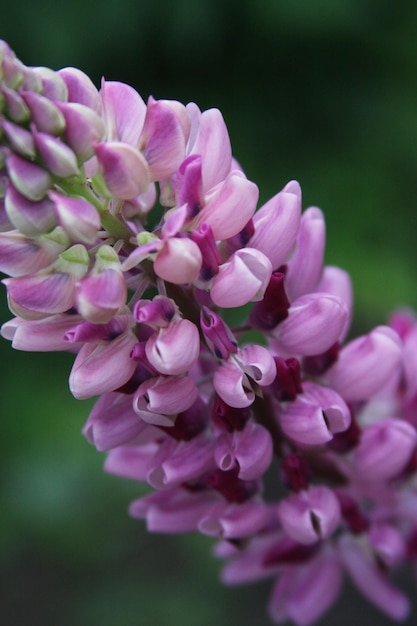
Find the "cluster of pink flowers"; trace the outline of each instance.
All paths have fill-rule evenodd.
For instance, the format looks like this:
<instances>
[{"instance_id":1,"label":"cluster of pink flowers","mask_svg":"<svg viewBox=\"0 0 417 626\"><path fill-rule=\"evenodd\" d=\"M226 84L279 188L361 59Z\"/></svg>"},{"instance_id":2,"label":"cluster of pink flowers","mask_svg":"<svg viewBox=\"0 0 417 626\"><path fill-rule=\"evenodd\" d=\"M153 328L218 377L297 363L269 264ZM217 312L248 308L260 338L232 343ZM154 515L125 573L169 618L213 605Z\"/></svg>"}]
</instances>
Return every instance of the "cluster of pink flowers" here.
<instances>
[{"instance_id":1,"label":"cluster of pink flowers","mask_svg":"<svg viewBox=\"0 0 417 626\"><path fill-rule=\"evenodd\" d=\"M14 318L3 325L1 333L18 350L37 351L68 350L76 354L69 381L75 398L99 397L84 427L84 435L100 451L107 451L105 470L150 485L150 493L131 504L130 514L145 521L150 532L199 532L218 539L214 553L225 562L221 579L227 584L246 583L270 576L276 580L269 603L270 616L277 624L288 619L305 626L317 620L337 599L345 572L367 598L394 619L403 619L409 611L408 600L390 581L391 570L417 559L417 319L404 311L366 335L346 342L352 311L351 281L345 270L324 265L325 223L321 210L313 206L302 213L300 185L293 180L257 211L258 191L233 157L226 125L217 108L201 112L196 105L150 98L146 104L133 88L120 82L103 82L99 92L85 73L73 68L58 70L25 67L5 43L0 41L0 265ZM234 316L239 319L233 328L226 322ZM268 471L268 490L262 480Z\"/></svg>"}]
</instances>

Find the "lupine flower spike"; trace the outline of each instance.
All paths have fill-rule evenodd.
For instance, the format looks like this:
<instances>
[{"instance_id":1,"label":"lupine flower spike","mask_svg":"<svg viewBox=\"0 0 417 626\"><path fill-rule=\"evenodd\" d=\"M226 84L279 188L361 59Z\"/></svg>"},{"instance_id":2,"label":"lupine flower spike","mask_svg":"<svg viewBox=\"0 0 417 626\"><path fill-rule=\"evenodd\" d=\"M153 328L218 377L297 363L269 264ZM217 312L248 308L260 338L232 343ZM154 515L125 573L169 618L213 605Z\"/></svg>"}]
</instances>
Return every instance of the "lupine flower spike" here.
<instances>
[{"instance_id":1,"label":"lupine flower spike","mask_svg":"<svg viewBox=\"0 0 417 626\"><path fill-rule=\"evenodd\" d=\"M82 432L92 445L107 453L105 471L149 485L150 493L130 504L130 515L145 520L149 532L198 532L216 538L215 555L224 561L222 580L230 586L269 577L275 579L268 607L272 621L311 625L335 602L346 574L369 600L393 619L405 619L409 609L408 599L390 580L391 572L408 563L417 568L416 470L417 420L417 319L411 312L397 312L389 322L356 339L347 338L352 315L352 294L349 275L337 267L324 266L325 220L317 206L302 211L301 185L292 180L257 211L258 189L233 158L225 121L217 108L201 112L196 104L142 97L129 85L104 80L99 91L81 70L26 67L4 41L0 46L0 265L13 317L0 330L17 350L68 350L76 355L68 383L76 399L99 396ZM243 307L233 326L233 309Z\"/></svg>"}]
</instances>

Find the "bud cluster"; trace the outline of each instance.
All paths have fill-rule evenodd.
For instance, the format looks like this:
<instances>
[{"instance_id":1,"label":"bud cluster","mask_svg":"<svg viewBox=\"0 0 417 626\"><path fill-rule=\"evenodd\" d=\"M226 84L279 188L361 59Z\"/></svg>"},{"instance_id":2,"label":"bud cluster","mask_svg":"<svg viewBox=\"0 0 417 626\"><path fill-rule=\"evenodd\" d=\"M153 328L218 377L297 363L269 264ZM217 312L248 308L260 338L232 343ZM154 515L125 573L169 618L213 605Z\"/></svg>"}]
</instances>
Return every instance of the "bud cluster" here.
<instances>
[{"instance_id":1,"label":"bud cluster","mask_svg":"<svg viewBox=\"0 0 417 626\"><path fill-rule=\"evenodd\" d=\"M352 292L347 272L324 264L325 222L321 210L313 206L302 212L300 185L293 180L257 211L258 189L233 158L226 124L217 108L201 112L197 105L150 98L146 104L132 86L104 80L99 92L85 73L73 68L58 70L25 67L3 41L0 46L0 266L14 318L3 325L1 333L18 350L39 351L67 350L76 354L69 382L75 398L99 397L84 427L84 436L100 451L107 451L105 470L149 485L150 493L131 504L131 515L145 520L149 531L170 533L197 532L217 538L216 555L226 561L222 576L226 584L244 583L271 576L276 579L268 610L273 620L309 624L318 619L337 598L345 571L366 597L393 618L402 619L408 612L408 600L389 580L390 571L408 561L417 562L416 428L417 424L417 320L409 313L397 313L388 326L378 326L366 335L346 342L352 314ZM242 318L233 329L228 323L227 308ZM263 479L269 470L273 488L266 494Z\"/></svg>"}]
</instances>

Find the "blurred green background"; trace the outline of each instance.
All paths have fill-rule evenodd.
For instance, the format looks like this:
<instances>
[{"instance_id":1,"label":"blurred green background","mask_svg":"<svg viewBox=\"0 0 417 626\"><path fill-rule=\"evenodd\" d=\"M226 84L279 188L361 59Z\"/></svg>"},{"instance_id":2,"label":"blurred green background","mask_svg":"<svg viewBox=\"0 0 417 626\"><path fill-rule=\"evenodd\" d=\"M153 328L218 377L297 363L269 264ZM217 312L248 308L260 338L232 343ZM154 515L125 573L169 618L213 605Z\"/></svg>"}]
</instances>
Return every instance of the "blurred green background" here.
<instances>
[{"instance_id":1,"label":"blurred green background","mask_svg":"<svg viewBox=\"0 0 417 626\"><path fill-rule=\"evenodd\" d=\"M102 76L131 83L143 95L197 102L201 108L220 107L228 125L235 154L249 177L259 185L263 202L293 177L301 181L305 207L314 203L324 209L328 227L327 263L343 266L351 273L355 289L355 331L362 332L383 321L394 306L417 306L416 228L417 216L417 3L413 0L158 0L74 0L66 3L37 0L17 0L3 5L0 32L26 64L59 68L70 64L82 68L98 86ZM209 556L211 542L199 537L167 537L147 534L142 523L126 515L127 503L141 493L141 487L101 472L103 458L79 435L92 403L74 401L66 387L72 356L17 353L1 339L0 557L0 622L6 626L156 626L267 625L265 606L269 584L247 588L225 589L217 582L219 564ZM389 624L387 620L349 590L341 605L330 613L322 624ZM2 322L9 318L3 293L0 313ZM414 595L413 580L404 581Z\"/></svg>"}]
</instances>

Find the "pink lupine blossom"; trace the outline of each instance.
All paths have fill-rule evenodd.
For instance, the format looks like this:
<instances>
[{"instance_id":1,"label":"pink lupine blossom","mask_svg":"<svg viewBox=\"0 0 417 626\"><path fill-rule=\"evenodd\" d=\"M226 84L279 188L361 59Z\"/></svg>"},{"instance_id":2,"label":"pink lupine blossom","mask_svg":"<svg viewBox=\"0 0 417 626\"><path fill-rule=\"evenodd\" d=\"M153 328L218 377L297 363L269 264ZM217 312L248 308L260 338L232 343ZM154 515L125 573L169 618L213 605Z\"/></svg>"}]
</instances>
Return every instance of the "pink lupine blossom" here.
<instances>
[{"instance_id":1,"label":"pink lupine blossom","mask_svg":"<svg viewBox=\"0 0 417 626\"><path fill-rule=\"evenodd\" d=\"M312 206L302 213L300 184L293 180L256 211L259 191L234 158L225 121L217 108L201 112L196 104L150 98L145 101L129 84L103 80L100 92L84 72L70 67L58 71L23 66L6 43L0 41L0 262L10 308L15 317L2 326L1 333L18 350L41 351L65 350L75 355L69 379L70 391L79 399L99 396L82 431L89 442L106 455L105 471L146 484L151 492L132 503L129 514L145 521L149 531L168 533L197 532L218 539L214 553L225 562L221 578L226 585L275 578L268 606L271 620L307 626L319 619L336 600L346 573L363 595L391 618L404 619L410 610L407 598L390 582L391 571L409 564L417 569L417 498L415 492L417 457L417 315L406 310L393 314L387 326L378 326L363 336L344 342L352 320L353 298L349 274L340 268L324 265L325 219L320 209Z\"/></svg>"}]
</instances>

